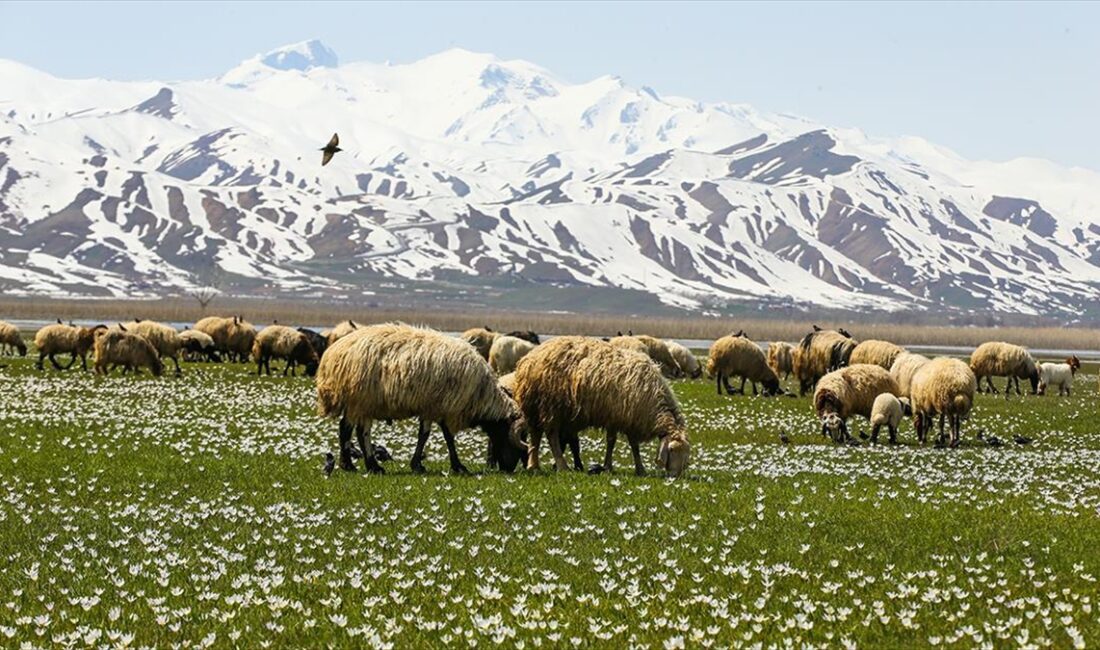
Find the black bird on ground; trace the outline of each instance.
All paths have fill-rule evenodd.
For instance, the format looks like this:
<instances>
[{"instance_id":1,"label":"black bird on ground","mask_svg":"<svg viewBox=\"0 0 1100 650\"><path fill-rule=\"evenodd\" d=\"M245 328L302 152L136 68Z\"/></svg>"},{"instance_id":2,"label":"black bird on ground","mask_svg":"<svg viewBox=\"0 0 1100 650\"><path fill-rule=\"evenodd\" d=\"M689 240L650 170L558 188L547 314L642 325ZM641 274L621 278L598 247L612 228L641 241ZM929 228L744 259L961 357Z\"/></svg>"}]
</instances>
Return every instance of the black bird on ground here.
<instances>
[{"instance_id":1,"label":"black bird on ground","mask_svg":"<svg viewBox=\"0 0 1100 650\"><path fill-rule=\"evenodd\" d=\"M322 166L327 165L336 153L343 150L338 146L339 142L338 134L334 133L332 137L326 146L319 150L323 151L322 162Z\"/></svg>"},{"instance_id":2,"label":"black bird on ground","mask_svg":"<svg viewBox=\"0 0 1100 650\"><path fill-rule=\"evenodd\" d=\"M985 439L986 444L991 447L1000 447L1004 444L1002 440L997 437L993 435L988 435Z\"/></svg>"},{"instance_id":3,"label":"black bird on ground","mask_svg":"<svg viewBox=\"0 0 1100 650\"><path fill-rule=\"evenodd\" d=\"M324 470L326 477L331 475L334 469L335 465L335 457L331 452L327 452L325 461Z\"/></svg>"},{"instance_id":4,"label":"black bird on ground","mask_svg":"<svg viewBox=\"0 0 1100 650\"><path fill-rule=\"evenodd\" d=\"M790 444L790 439L785 430L781 431L779 437L782 444L786 445Z\"/></svg>"},{"instance_id":5,"label":"black bird on ground","mask_svg":"<svg viewBox=\"0 0 1100 650\"><path fill-rule=\"evenodd\" d=\"M381 444L375 444L375 457L377 461L382 462L387 462L393 460L393 456L385 446Z\"/></svg>"},{"instance_id":6,"label":"black bird on ground","mask_svg":"<svg viewBox=\"0 0 1100 650\"><path fill-rule=\"evenodd\" d=\"M1028 445L1034 441L1032 438L1020 435L1014 437L1015 442L1020 445Z\"/></svg>"}]
</instances>

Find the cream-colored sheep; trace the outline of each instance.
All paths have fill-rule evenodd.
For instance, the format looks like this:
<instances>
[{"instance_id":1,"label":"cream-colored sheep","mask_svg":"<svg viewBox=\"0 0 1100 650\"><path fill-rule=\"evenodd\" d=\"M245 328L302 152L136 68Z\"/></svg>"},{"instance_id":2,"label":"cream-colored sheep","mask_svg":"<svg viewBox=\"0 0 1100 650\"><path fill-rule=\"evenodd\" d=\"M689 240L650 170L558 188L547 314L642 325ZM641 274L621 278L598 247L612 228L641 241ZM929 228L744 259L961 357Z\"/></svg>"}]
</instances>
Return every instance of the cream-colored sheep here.
<instances>
[{"instance_id":1,"label":"cream-colored sheep","mask_svg":"<svg viewBox=\"0 0 1100 650\"><path fill-rule=\"evenodd\" d=\"M125 326L120 325L109 329L100 330L95 337L95 374L108 375L117 366L124 366L125 370L140 373L140 368L148 367L154 376L160 376L163 371L163 364L155 347L145 338L128 331Z\"/></svg>"},{"instance_id":2,"label":"cream-colored sheep","mask_svg":"<svg viewBox=\"0 0 1100 650\"><path fill-rule=\"evenodd\" d=\"M789 377L793 370L793 352L794 348L791 344L784 342L771 342L768 347L767 354L767 362L777 376L785 380Z\"/></svg>"},{"instance_id":3,"label":"cream-colored sheep","mask_svg":"<svg viewBox=\"0 0 1100 650\"><path fill-rule=\"evenodd\" d=\"M665 342L670 353L685 376L692 379L698 379L702 374L702 367L698 360L689 348L675 341L667 340Z\"/></svg>"},{"instance_id":4,"label":"cream-colored sheep","mask_svg":"<svg viewBox=\"0 0 1100 650\"><path fill-rule=\"evenodd\" d=\"M36 363L36 368L42 371L44 359L48 357L52 365L59 370L67 369L73 365L78 357L81 361L82 370L87 370L86 358L88 353L94 346L97 332L107 328L104 324L93 327L79 327L57 323L45 326L36 333L34 342L39 353L39 357ZM60 353L68 353L72 355L70 362L65 366L61 366L54 357Z\"/></svg>"},{"instance_id":5,"label":"cream-colored sheep","mask_svg":"<svg viewBox=\"0 0 1100 650\"><path fill-rule=\"evenodd\" d=\"M904 352L898 355L890 369L891 376L895 379L899 388L899 396L908 397L910 393L910 386L912 378L918 370L930 361L927 357L914 353Z\"/></svg>"},{"instance_id":6,"label":"cream-colored sheep","mask_svg":"<svg viewBox=\"0 0 1100 650\"><path fill-rule=\"evenodd\" d=\"M470 344L435 331L398 324L383 324L358 328L332 345L321 359L316 378L319 414L340 420L341 467L353 469L349 449L351 434L355 431L368 471L382 472L374 456L369 433L374 420L396 420L418 417L421 424L412 464L413 471L424 471L422 460L431 422L438 422L443 430L453 471L466 472L455 449L454 432L474 426L482 427L492 441L496 466L512 472L526 448L521 439L523 420L516 404L499 385L489 366Z\"/></svg>"},{"instance_id":7,"label":"cream-colored sheep","mask_svg":"<svg viewBox=\"0 0 1100 650\"><path fill-rule=\"evenodd\" d=\"M645 474L639 445L655 438L660 439L658 462L669 476L677 477L687 469L690 447L682 413L668 383L648 357L594 338L563 336L541 345L523 359L516 370L515 396L526 418L530 433L527 469L538 469L541 438L545 434L549 441L557 469L567 470L560 442L589 427L602 428L606 433L607 445L603 467L611 471L614 446L620 433L627 437L633 455L636 474Z\"/></svg>"},{"instance_id":8,"label":"cream-colored sheep","mask_svg":"<svg viewBox=\"0 0 1100 650\"><path fill-rule=\"evenodd\" d=\"M938 357L923 366L913 378L911 386L911 399L914 423L920 442L924 442L935 415L939 415L939 441L944 442L944 417L951 419L951 447L959 445L962 421L968 417L972 407L977 386L976 376L967 364L956 359Z\"/></svg>"},{"instance_id":9,"label":"cream-colored sheep","mask_svg":"<svg viewBox=\"0 0 1100 650\"><path fill-rule=\"evenodd\" d=\"M1008 378L1005 393L1007 397L1010 388L1014 385L1016 394L1020 396L1019 378L1026 378L1031 382L1031 394L1037 393L1039 378L1039 367L1028 351L1023 347L1003 342L988 342L979 346L971 356L969 367L977 378L979 392L981 392L981 382L984 377L989 391L994 394L998 392L991 381L993 376L1003 376Z\"/></svg>"},{"instance_id":10,"label":"cream-colored sheep","mask_svg":"<svg viewBox=\"0 0 1100 650\"><path fill-rule=\"evenodd\" d=\"M631 335L619 335L609 339L608 343L617 348L638 353L649 357L649 350L647 346L635 336Z\"/></svg>"},{"instance_id":11,"label":"cream-colored sheep","mask_svg":"<svg viewBox=\"0 0 1100 650\"><path fill-rule=\"evenodd\" d=\"M752 381L754 396L757 392L757 383L761 383L763 396L774 395L781 393L778 377L768 364L764 353L759 346L746 337L736 336L726 336L715 341L710 348L707 364L707 376L715 378L718 394L722 395L723 385L729 395L737 392L744 394L745 381ZM729 382L729 377L741 377L742 381L740 390L734 390Z\"/></svg>"},{"instance_id":12,"label":"cream-colored sheep","mask_svg":"<svg viewBox=\"0 0 1100 650\"><path fill-rule=\"evenodd\" d=\"M911 414L911 409L908 398L903 397L899 398L889 393L882 393L876 397L873 403L870 421L872 427L871 442L877 442L880 429L884 426L888 428L890 444L896 444L898 428L904 417Z\"/></svg>"},{"instance_id":13,"label":"cream-colored sheep","mask_svg":"<svg viewBox=\"0 0 1100 650\"><path fill-rule=\"evenodd\" d=\"M683 376L683 371L676 361L663 340L649 335L635 335L635 338L639 340L646 347L648 355L657 363L665 377L672 378L679 378Z\"/></svg>"},{"instance_id":14,"label":"cream-colored sheep","mask_svg":"<svg viewBox=\"0 0 1100 650\"><path fill-rule=\"evenodd\" d=\"M293 328L280 325L271 325L261 329L254 341L251 353L257 364L257 375L271 373L270 365L271 359L282 359L286 361L283 372L284 377L288 372L295 377L297 364L302 364L305 368L307 376L315 376L318 363L318 357L307 335Z\"/></svg>"},{"instance_id":15,"label":"cream-colored sheep","mask_svg":"<svg viewBox=\"0 0 1100 650\"><path fill-rule=\"evenodd\" d=\"M1040 379L1038 387L1038 395L1045 395L1049 387L1057 386L1059 395L1071 395L1072 385L1075 374L1081 365L1079 358L1074 354L1061 363L1040 363Z\"/></svg>"},{"instance_id":16,"label":"cream-colored sheep","mask_svg":"<svg viewBox=\"0 0 1100 650\"><path fill-rule=\"evenodd\" d=\"M492 331L489 327L483 328L475 328L469 329L462 333L459 338L474 347L484 360L488 361L492 344L499 335L499 333Z\"/></svg>"},{"instance_id":17,"label":"cream-colored sheep","mask_svg":"<svg viewBox=\"0 0 1100 650\"><path fill-rule=\"evenodd\" d=\"M18 327L5 321L0 321L0 350L6 353L13 353L17 352L21 356L26 356L27 348L20 331Z\"/></svg>"},{"instance_id":18,"label":"cream-colored sheep","mask_svg":"<svg viewBox=\"0 0 1100 650\"><path fill-rule=\"evenodd\" d=\"M905 351L905 349L891 342L879 340L866 340L855 346L851 353L848 363L852 365L859 364L872 364L881 366L889 371L897 357Z\"/></svg>"},{"instance_id":19,"label":"cream-colored sheep","mask_svg":"<svg viewBox=\"0 0 1100 650\"><path fill-rule=\"evenodd\" d=\"M812 390L820 378L826 374L848 365L851 354L858 342L836 331L830 330L813 331L802 339L793 357L793 371L800 384L800 395L804 395Z\"/></svg>"},{"instance_id":20,"label":"cream-colored sheep","mask_svg":"<svg viewBox=\"0 0 1100 650\"><path fill-rule=\"evenodd\" d=\"M239 316L227 317L210 316L202 319L195 323L194 329L211 336L220 352L224 353L230 361L244 362L248 360L256 335L256 330L254 326Z\"/></svg>"},{"instance_id":21,"label":"cream-colored sheep","mask_svg":"<svg viewBox=\"0 0 1100 650\"><path fill-rule=\"evenodd\" d=\"M167 358L174 362L176 376L182 373L179 364L179 358L183 345L183 340L173 327L155 321L143 320L121 324L132 334L142 337L152 345L162 359Z\"/></svg>"},{"instance_id":22,"label":"cream-colored sheep","mask_svg":"<svg viewBox=\"0 0 1100 650\"><path fill-rule=\"evenodd\" d=\"M336 341L359 328L361 326L350 319L339 323L335 327L322 334L326 337L329 347Z\"/></svg>"},{"instance_id":23,"label":"cream-colored sheep","mask_svg":"<svg viewBox=\"0 0 1100 650\"><path fill-rule=\"evenodd\" d=\"M491 368L498 374L502 375L514 372L519 360L535 348L536 344L523 339L506 335L496 337L491 346L488 360Z\"/></svg>"},{"instance_id":24,"label":"cream-colored sheep","mask_svg":"<svg viewBox=\"0 0 1100 650\"><path fill-rule=\"evenodd\" d=\"M847 418L857 415L870 419L875 399L883 393L898 394L898 387L888 371L877 365L860 364L845 367L827 374L818 381L814 395L813 406L817 415L823 422L822 434L832 437L835 442L842 442L850 438L847 427Z\"/></svg>"}]
</instances>

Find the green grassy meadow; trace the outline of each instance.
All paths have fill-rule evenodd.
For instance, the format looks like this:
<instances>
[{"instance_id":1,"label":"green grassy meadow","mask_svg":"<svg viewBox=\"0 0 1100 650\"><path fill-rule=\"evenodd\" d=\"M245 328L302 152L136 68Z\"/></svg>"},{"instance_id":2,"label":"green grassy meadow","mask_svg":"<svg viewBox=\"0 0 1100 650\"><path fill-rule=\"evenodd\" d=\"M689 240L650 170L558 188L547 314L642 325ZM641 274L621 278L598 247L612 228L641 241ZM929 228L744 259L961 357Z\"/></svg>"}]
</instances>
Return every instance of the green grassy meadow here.
<instances>
[{"instance_id":1,"label":"green grassy meadow","mask_svg":"<svg viewBox=\"0 0 1100 650\"><path fill-rule=\"evenodd\" d=\"M415 440L415 423L376 424L375 435L395 456L383 476L322 471L325 452L336 448L336 425L315 416L309 378L256 377L251 365L185 364L183 376L158 378L35 370L31 358L0 360L0 501L0 645L36 647L569 647L1083 647L1100 642L1100 418L1095 366L1078 375L1073 397L980 397L956 451L917 446L910 423L903 424L899 446L836 447L818 435L807 398L719 397L707 380L675 382L693 436L693 461L685 480L633 476L627 444L619 444L616 473L595 476L573 473L449 475L443 438L436 430L429 445L428 475L413 475L407 467ZM473 430L459 435L460 455L471 470L482 466L484 437ZM602 459L603 437L592 431L582 441L586 464ZM975 439L980 429L1007 442L997 449ZM1016 434L1035 438L1029 446L1013 443ZM651 469L656 445L644 450Z\"/></svg>"}]
</instances>

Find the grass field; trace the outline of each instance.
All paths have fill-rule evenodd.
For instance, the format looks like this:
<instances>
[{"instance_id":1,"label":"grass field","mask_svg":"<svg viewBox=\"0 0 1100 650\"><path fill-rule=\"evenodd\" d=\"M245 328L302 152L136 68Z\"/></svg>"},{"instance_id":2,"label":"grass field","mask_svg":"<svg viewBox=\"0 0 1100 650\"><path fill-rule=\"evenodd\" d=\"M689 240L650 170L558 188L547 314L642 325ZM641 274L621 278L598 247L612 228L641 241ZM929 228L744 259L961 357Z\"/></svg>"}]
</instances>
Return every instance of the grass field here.
<instances>
[{"instance_id":1,"label":"grass field","mask_svg":"<svg viewBox=\"0 0 1100 650\"><path fill-rule=\"evenodd\" d=\"M384 476L322 472L324 452L335 448L335 426L313 415L310 379L253 376L251 366L187 364L183 378L94 377L91 373L35 371L29 357L0 368L0 641L3 646L313 647L334 646L698 647L748 645L807 647L1073 647L1100 640L1100 438L1095 367L1086 367L1073 397L980 398L959 450L919 448L907 423L898 446L833 447L817 435L807 399L718 397L707 381L675 383L690 425L694 458L686 480L633 477L626 444L621 446L614 475L540 474L449 476L439 433L430 442L429 475L412 475L407 468L415 436L409 423L375 429L396 458ZM480 433L459 435L461 456L473 470L484 452ZM583 440L586 463L602 456L603 441L593 433ZM1009 442L993 449L974 439L980 428ZM1031 446L1012 443L1018 433L1036 438ZM779 431L789 431L792 444L780 444Z\"/></svg>"}]
</instances>

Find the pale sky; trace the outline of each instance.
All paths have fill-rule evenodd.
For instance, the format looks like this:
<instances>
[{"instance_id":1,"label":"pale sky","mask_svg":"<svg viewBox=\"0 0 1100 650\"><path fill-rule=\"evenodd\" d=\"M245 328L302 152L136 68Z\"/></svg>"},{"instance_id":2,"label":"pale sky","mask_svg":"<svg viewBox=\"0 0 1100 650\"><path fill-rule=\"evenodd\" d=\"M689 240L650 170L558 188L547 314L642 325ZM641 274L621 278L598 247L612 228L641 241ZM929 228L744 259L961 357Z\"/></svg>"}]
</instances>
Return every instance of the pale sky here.
<instances>
[{"instance_id":1,"label":"pale sky","mask_svg":"<svg viewBox=\"0 0 1100 650\"><path fill-rule=\"evenodd\" d=\"M485 3L100 3L0 2L0 58L12 59L61 77L177 80L215 77L245 58L290 43L317 37L335 51L342 61L408 62L454 46L534 62L570 82L582 82L606 74L618 75L633 86L649 85L661 93L709 101L742 102L766 111L795 113L833 126L859 128L874 136L918 135L974 159L1004 160L1027 155L1100 170L1100 3L825 3L751 4L633 2Z\"/></svg>"}]
</instances>

